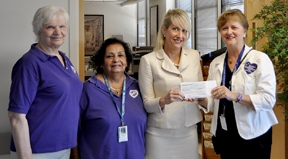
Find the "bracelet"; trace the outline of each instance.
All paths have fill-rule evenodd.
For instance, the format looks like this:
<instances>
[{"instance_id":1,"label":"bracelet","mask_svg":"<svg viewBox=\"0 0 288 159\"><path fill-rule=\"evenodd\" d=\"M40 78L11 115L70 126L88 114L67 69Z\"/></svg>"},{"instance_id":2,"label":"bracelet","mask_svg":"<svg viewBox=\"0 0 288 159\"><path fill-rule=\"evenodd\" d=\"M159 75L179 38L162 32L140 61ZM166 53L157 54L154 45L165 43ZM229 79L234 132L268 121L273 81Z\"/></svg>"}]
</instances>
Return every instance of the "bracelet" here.
<instances>
[{"instance_id":1,"label":"bracelet","mask_svg":"<svg viewBox=\"0 0 288 159\"><path fill-rule=\"evenodd\" d=\"M240 102L242 99L242 94L238 93L238 94L237 98L236 103Z\"/></svg>"}]
</instances>

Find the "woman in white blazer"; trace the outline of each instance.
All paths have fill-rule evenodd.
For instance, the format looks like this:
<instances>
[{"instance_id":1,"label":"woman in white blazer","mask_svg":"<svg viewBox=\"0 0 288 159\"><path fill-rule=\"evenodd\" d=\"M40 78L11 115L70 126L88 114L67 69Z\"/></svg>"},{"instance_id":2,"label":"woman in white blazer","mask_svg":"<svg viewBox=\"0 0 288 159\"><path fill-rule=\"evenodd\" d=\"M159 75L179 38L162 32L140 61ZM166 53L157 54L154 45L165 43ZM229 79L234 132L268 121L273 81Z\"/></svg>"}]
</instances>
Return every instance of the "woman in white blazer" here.
<instances>
[{"instance_id":1,"label":"woman in white blazer","mask_svg":"<svg viewBox=\"0 0 288 159\"><path fill-rule=\"evenodd\" d=\"M200 62L199 51L189 49L184 47L190 34L190 25L189 18L185 11L178 9L171 9L165 15L161 27L159 30L157 40L157 45L154 50L154 51L142 57L140 61L139 70L139 84L144 103L145 108L148 113L146 136L146 152L145 159L194 159L198 158L198 149L197 126L196 124L202 120L202 118L198 107L193 102L189 102L184 98L184 94L180 90L180 82L189 82L203 80Z\"/></svg>"},{"instance_id":2,"label":"woman in white blazer","mask_svg":"<svg viewBox=\"0 0 288 159\"><path fill-rule=\"evenodd\" d=\"M272 126L278 122L274 113L273 108L276 101L276 81L275 74L272 62L267 55L259 51L254 50L246 45L244 41L246 33L248 29L248 22L245 16L240 10L235 9L226 11L219 17L217 26L223 41L227 47L227 52L217 57L211 62L209 70L208 80L215 80L218 86L211 90L212 98L198 99L199 104L207 109L202 109L207 112L214 109L214 114L211 127L211 133L214 135L212 139L215 152L221 155L221 159L253 159L257 158L262 159L270 159L271 146L272 142Z\"/></svg>"}]
</instances>

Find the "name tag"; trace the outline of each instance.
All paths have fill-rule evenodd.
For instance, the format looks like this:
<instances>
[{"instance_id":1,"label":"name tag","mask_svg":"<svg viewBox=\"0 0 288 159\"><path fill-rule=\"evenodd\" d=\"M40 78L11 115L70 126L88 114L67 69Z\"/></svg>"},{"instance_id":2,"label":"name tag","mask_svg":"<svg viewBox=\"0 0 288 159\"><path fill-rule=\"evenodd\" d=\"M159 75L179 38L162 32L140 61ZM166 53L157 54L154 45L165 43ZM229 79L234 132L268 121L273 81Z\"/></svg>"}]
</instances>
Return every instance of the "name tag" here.
<instances>
[{"instance_id":1,"label":"name tag","mask_svg":"<svg viewBox=\"0 0 288 159\"><path fill-rule=\"evenodd\" d=\"M222 115L221 114L220 119L222 129L227 131L227 126L225 117Z\"/></svg>"},{"instance_id":2,"label":"name tag","mask_svg":"<svg viewBox=\"0 0 288 159\"><path fill-rule=\"evenodd\" d=\"M119 126L118 129L118 142L127 142L128 140L128 127L126 126Z\"/></svg>"}]
</instances>

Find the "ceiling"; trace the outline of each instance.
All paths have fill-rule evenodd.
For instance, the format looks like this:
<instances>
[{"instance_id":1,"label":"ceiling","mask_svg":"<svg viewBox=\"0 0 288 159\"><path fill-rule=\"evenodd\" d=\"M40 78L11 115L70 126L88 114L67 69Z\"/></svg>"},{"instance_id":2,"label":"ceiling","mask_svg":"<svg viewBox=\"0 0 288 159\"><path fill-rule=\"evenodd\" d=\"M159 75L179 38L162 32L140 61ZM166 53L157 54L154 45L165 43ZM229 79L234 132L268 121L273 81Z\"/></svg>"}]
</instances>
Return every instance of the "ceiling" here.
<instances>
[{"instance_id":1,"label":"ceiling","mask_svg":"<svg viewBox=\"0 0 288 159\"><path fill-rule=\"evenodd\" d=\"M96 3L111 3L118 4L122 6L128 5L136 3L140 1L143 1L141 0L84 0L85 2Z\"/></svg>"}]
</instances>

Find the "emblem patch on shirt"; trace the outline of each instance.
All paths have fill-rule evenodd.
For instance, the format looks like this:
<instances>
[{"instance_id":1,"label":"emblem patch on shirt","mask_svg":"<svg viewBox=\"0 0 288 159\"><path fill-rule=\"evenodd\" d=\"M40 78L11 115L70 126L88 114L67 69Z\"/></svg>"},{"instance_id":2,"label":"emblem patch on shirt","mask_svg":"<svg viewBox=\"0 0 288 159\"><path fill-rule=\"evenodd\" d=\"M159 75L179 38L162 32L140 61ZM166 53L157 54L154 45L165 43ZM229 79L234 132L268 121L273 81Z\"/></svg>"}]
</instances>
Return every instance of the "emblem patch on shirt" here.
<instances>
[{"instance_id":1,"label":"emblem patch on shirt","mask_svg":"<svg viewBox=\"0 0 288 159\"><path fill-rule=\"evenodd\" d=\"M76 73L76 71L74 67L72 66L70 66L73 72Z\"/></svg>"},{"instance_id":2,"label":"emblem patch on shirt","mask_svg":"<svg viewBox=\"0 0 288 159\"><path fill-rule=\"evenodd\" d=\"M250 74L254 72L257 68L258 67L257 64L248 62L247 61L244 67L245 70L247 74Z\"/></svg>"},{"instance_id":3,"label":"emblem patch on shirt","mask_svg":"<svg viewBox=\"0 0 288 159\"><path fill-rule=\"evenodd\" d=\"M131 97L136 98L139 94L138 90L130 90L129 94L130 94Z\"/></svg>"}]
</instances>

